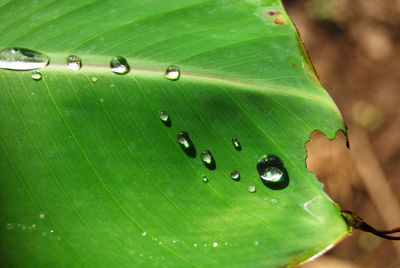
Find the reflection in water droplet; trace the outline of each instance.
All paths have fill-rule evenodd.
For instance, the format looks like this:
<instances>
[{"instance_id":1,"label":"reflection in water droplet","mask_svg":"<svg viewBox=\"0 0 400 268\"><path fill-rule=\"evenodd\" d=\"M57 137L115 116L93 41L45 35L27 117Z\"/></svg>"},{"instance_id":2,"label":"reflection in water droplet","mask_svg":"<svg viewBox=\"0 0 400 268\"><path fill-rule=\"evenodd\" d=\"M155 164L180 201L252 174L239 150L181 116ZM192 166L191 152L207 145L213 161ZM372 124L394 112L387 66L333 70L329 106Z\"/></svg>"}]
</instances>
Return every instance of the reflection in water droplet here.
<instances>
[{"instance_id":1,"label":"reflection in water droplet","mask_svg":"<svg viewBox=\"0 0 400 268\"><path fill-rule=\"evenodd\" d=\"M241 150L241 146L237 138L232 138L232 143L235 149L239 151Z\"/></svg>"},{"instance_id":2,"label":"reflection in water droplet","mask_svg":"<svg viewBox=\"0 0 400 268\"><path fill-rule=\"evenodd\" d=\"M261 179L264 184L270 188L275 190L282 189L288 186L289 180L287 172L284 166L282 160L277 156L271 154L267 156L264 156L258 161L257 166L257 170Z\"/></svg>"},{"instance_id":3,"label":"reflection in water droplet","mask_svg":"<svg viewBox=\"0 0 400 268\"><path fill-rule=\"evenodd\" d=\"M32 71L31 77L32 79L38 81L42 79L42 75L41 74L39 71L34 71L33 73Z\"/></svg>"},{"instance_id":4,"label":"reflection in water droplet","mask_svg":"<svg viewBox=\"0 0 400 268\"><path fill-rule=\"evenodd\" d=\"M165 73L164 76L166 79L174 81L178 80L180 77L180 71L178 67L173 65L172 65L167 68Z\"/></svg>"},{"instance_id":5,"label":"reflection in water droplet","mask_svg":"<svg viewBox=\"0 0 400 268\"><path fill-rule=\"evenodd\" d=\"M232 170L230 174L230 177L234 180L238 181L240 178L240 173L236 170Z\"/></svg>"},{"instance_id":6,"label":"reflection in water droplet","mask_svg":"<svg viewBox=\"0 0 400 268\"><path fill-rule=\"evenodd\" d=\"M211 164L212 162L212 156L210 151L206 150L202 152L201 155L201 159L203 162L203 163L207 164Z\"/></svg>"},{"instance_id":7,"label":"reflection in water droplet","mask_svg":"<svg viewBox=\"0 0 400 268\"><path fill-rule=\"evenodd\" d=\"M4 69L15 70L30 70L42 68L48 65L51 58L41 53L32 50L21 48L14 47L12 48L7 48L0 51L0 68Z\"/></svg>"},{"instance_id":8,"label":"reflection in water droplet","mask_svg":"<svg viewBox=\"0 0 400 268\"><path fill-rule=\"evenodd\" d=\"M208 178L206 176L202 176L202 178L201 178L204 183L207 183L208 182Z\"/></svg>"},{"instance_id":9,"label":"reflection in water droplet","mask_svg":"<svg viewBox=\"0 0 400 268\"><path fill-rule=\"evenodd\" d=\"M128 63L126 59L120 56L117 56L112 59L111 58L110 65L111 71L117 74L124 75L122 74L127 74L130 70L129 64Z\"/></svg>"},{"instance_id":10,"label":"reflection in water droplet","mask_svg":"<svg viewBox=\"0 0 400 268\"><path fill-rule=\"evenodd\" d=\"M82 62L80 57L73 55L69 55L67 59L67 68L74 71L78 71L82 66Z\"/></svg>"},{"instance_id":11,"label":"reflection in water droplet","mask_svg":"<svg viewBox=\"0 0 400 268\"><path fill-rule=\"evenodd\" d=\"M98 80L98 78L97 77L93 77L91 78L92 82L96 83Z\"/></svg>"},{"instance_id":12,"label":"reflection in water droplet","mask_svg":"<svg viewBox=\"0 0 400 268\"><path fill-rule=\"evenodd\" d=\"M251 193L255 193L256 191L256 187L254 185L250 185L248 188L248 191Z\"/></svg>"},{"instance_id":13,"label":"reflection in water droplet","mask_svg":"<svg viewBox=\"0 0 400 268\"><path fill-rule=\"evenodd\" d=\"M189 148L190 144L190 140L189 135L187 132L183 131L182 131L178 133L177 138L178 142L186 148Z\"/></svg>"}]
</instances>

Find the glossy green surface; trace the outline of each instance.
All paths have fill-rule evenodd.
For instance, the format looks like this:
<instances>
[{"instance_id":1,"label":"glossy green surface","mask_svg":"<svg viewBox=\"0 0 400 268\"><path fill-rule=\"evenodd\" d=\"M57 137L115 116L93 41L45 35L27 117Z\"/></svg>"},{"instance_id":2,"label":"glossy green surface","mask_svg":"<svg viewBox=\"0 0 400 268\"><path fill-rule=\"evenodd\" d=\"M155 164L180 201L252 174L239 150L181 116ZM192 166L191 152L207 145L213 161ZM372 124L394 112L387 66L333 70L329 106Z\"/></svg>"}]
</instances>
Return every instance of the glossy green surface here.
<instances>
[{"instance_id":1,"label":"glossy green surface","mask_svg":"<svg viewBox=\"0 0 400 268\"><path fill-rule=\"evenodd\" d=\"M279 1L187 1L122 1L3 1L0 5L0 48L23 47L38 51L51 57L50 65L40 70L43 79L36 81L31 78L31 71L0 70L0 266L25 267L100 267L278 267L297 264L317 253L348 234L348 227L339 213L339 207L328 198L316 178L305 167L305 144L313 130L320 130L332 139L338 129L345 130L341 114L327 93L318 82L293 26ZM270 189L262 183L256 169L257 159L266 154L275 154L281 158L289 175L289 186L279 190ZM123 56L130 64L130 72L122 76L111 72L108 61L115 56ZM188 156L177 143L176 136L182 129L188 133L196 152L195 157ZM179 81L169 81L162 76L169 65L179 66L181 73ZM82 58L82 69L74 72L66 67L66 58L72 54ZM200 159L200 153L208 149L215 159L215 170L207 168ZM166 111L170 117L170 126L165 125L159 118L160 111ZM240 171L240 181L235 181L229 177L232 170ZM238 139L242 147L240 151L235 149L231 140L234 136ZM256 186L256 192L250 194L248 186ZM208 184L202 181L203 174L208 178Z\"/></svg>"}]
</instances>

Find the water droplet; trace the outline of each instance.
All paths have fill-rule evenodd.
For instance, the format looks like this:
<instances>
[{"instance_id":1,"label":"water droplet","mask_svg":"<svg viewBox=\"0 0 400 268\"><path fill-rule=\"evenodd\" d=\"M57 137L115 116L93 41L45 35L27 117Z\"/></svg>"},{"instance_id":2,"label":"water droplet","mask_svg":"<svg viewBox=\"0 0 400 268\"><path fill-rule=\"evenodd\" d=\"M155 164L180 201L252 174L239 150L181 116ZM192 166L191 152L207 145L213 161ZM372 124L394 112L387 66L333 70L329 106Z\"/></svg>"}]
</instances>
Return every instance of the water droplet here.
<instances>
[{"instance_id":1,"label":"water droplet","mask_svg":"<svg viewBox=\"0 0 400 268\"><path fill-rule=\"evenodd\" d=\"M255 193L256 191L256 187L254 185L250 185L248 188L248 191L251 193Z\"/></svg>"},{"instance_id":2,"label":"water droplet","mask_svg":"<svg viewBox=\"0 0 400 268\"><path fill-rule=\"evenodd\" d=\"M257 240L253 241L253 244L256 246L260 245L259 244L259 242L260 241Z\"/></svg>"},{"instance_id":3,"label":"water droplet","mask_svg":"<svg viewBox=\"0 0 400 268\"><path fill-rule=\"evenodd\" d=\"M147 232L145 230L142 234L143 237L147 235Z\"/></svg>"},{"instance_id":4,"label":"water droplet","mask_svg":"<svg viewBox=\"0 0 400 268\"><path fill-rule=\"evenodd\" d=\"M7 48L0 51L0 68L4 69L15 70L30 70L42 68L48 65L51 58L41 53L32 50L21 48L14 47L12 48Z\"/></svg>"},{"instance_id":5,"label":"water droplet","mask_svg":"<svg viewBox=\"0 0 400 268\"><path fill-rule=\"evenodd\" d=\"M78 71L82 66L82 62L80 57L73 55L69 55L67 59L67 68L74 71Z\"/></svg>"},{"instance_id":6,"label":"water droplet","mask_svg":"<svg viewBox=\"0 0 400 268\"><path fill-rule=\"evenodd\" d=\"M163 242L159 241L159 245L162 245L162 243Z\"/></svg>"},{"instance_id":7,"label":"water droplet","mask_svg":"<svg viewBox=\"0 0 400 268\"><path fill-rule=\"evenodd\" d=\"M7 225L7 229L10 230L14 228L14 225L12 223L8 223Z\"/></svg>"},{"instance_id":8,"label":"water droplet","mask_svg":"<svg viewBox=\"0 0 400 268\"><path fill-rule=\"evenodd\" d=\"M190 144L190 140L189 135L187 132L183 131L182 131L178 133L177 138L178 142L183 146L186 148L189 148Z\"/></svg>"},{"instance_id":9,"label":"water droplet","mask_svg":"<svg viewBox=\"0 0 400 268\"><path fill-rule=\"evenodd\" d=\"M188 133L184 131L182 131L177 134L177 140L180 145L182 149L189 157L194 158L196 157L196 150L194 145L190 138Z\"/></svg>"},{"instance_id":10,"label":"water droplet","mask_svg":"<svg viewBox=\"0 0 400 268\"><path fill-rule=\"evenodd\" d=\"M215 160L210 151L206 150L202 152L200 156L203 163L207 168L211 170L215 170L216 166Z\"/></svg>"},{"instance_id":11,"label":"water droplet","mask_svg":"<svg viewBox=\"0 0 400 268\"><path fill-rule=\"evenodd\" d=\"M164 122L168 121L169 117L169 116L165 111L161 111L159 115L159 118Z\"/></svg>"},{"instance_id":12,"label":"water droplet","mask_svg":"<svg viewBox=\"0 0 400 268\"><path fill-rule=\"evenodd\" d=\"M115 56L117 57L112 58L110 62L110 65L111 71L117 74L124 75L122 74L127 74L130 70L129 64L128 63L126 59L120 56Z\"/></svg>"},{"instance_id":13,"label":"water droplet","mask_svg":"<svg viewBox=\"0 0 400 268\"><path fill-rule=\"evenodd\" d=\"M208 181L208 178L206 176L202 176L201 180L205 183L209 182Z\"/></svg>"},{"instance_id":14,"label":"water droplet","mask_svg":"<svg viewBox=\"0 0 400 268\"><path fill-rule=\"evenodd\" d=\"M218 243L216 242L214 242L213 245L213 247L218 247Z\"/></svg>"},{"instance_id":15,"label":"water droplet","mask_svg":"<svg viewBox=\"0 0 400 268\"><path fill-rule=\"evenodd\" d=\"M232 143L235 149L239 151L241 150L241 145L238 140L237 138L232 138Z\"/></svg>"},{"instance_id":16,"label":"water droplet","mask_svg":"<svg viewBox=\"0 0 400 268\"><path fill-rule=\"evenodd\" d=\"M98 80L98 78L97 77L93 77L91 78L92 82L96 83Z\"/></svg>"},{"instance_id":17,"label":"water droplet","mask_svg":"<svg viewBox=\"0 0 400 268\"><path fill-rule=\"evenodd\" d=\"M202 152L201 155L201 160L206 164L211 164L212 160L212 156L210 151L206 150Z\"/></svg>"},{"instance_id":18,"label":"water droplet","mask_svg":"<svg viewBox=\"0 0 400 268\"><path fill-rule=\"evenodd\" d=\"M33 73L32 71L31 77L33 80L38 81L42 79L42 76L40 72L38 71L34 71Z\"/></svg>"},{"instance_id":19,"label":"water droplet","mask_svg":"<svg viewBox=\"0 0 400 268\"><path fill-rule=\"evenodd\" d=\"M237 181L240 180L240 173L236 170L232 170L230 174L230 176L233 180Z\"/></svg>"},{"instance_id":20,"label":"water droplet","mask_svg":"<svg viewBox=\"0 0 400 268\"><path fill-rule=\"evenodd\" d=\"M175 240L171 241L175 244L177 241Z\"/></svg>"},{"instance_id":21,"label":"water droplet","mask_svg":"<svg viewBox=\"0 0 400 268\"><path fill-rule=\"evenodd\" d=\"M199 245L196 243L194 243L193 246L196 247Z\"/></svg>"},{"instance_id":22,"label":"water droplet","mask_svg":"<svg viewBox=\"0 0 400 268\"><path fill-rule=\"evenodd\" d=\"M272 155L264 156L257 162L257 170L262 181L265 185L272 189L282 189L287 186L289 182L287 172L285 168L281 159L278 156L270 154Z\"/></svg>"},{"instance_id":23,"label":"water droplet","mask_svg":"<svg viewBox=\"0 0 400 268\"><path fill-rule=\"evenodd\" d=\"M180 71L178 67L173 65L170 65L166 70L164 77L169 80L175 81L179 79L180 77Z\"/></svg>"},{"instance_id":24,"label":"water droplet","mask_svg":"<svg viewBox=\"0 0 400 268\"><path fill-rule=\"evenodd\" d=\"M171 120L167 112L163 111L162 111L159 113L159 117L162 122L165 126L170 127L171 125Z\"/></svg>"},{"instance_id":25,"label":"water droplet","mask_svg":"<svg viewBox=\"0 0 400 268\"><path fill-rule=\"evenodd\" d=\"M44 213L40 213L39 216L40 219L44 219L45 218L45 214Z\"/></svg>"}]
</instances>

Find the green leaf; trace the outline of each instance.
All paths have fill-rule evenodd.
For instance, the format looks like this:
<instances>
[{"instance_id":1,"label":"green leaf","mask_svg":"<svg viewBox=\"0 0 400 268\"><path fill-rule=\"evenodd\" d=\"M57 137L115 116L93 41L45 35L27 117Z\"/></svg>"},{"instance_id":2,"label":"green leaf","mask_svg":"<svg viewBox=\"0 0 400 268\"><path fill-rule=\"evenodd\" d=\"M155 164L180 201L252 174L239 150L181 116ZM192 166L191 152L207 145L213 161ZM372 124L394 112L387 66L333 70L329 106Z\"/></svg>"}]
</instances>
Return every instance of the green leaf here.
<instances>
[{"instance_id":1,"label":"green leaf","mask_svg":"<svg viewBox=\"0 0 400 268\"><path fill-rule=\"evenodd\" d=\"M41 52L51 57L50 65L40 70L43 79L35 81L31 77L31 71L0 70L0 262L2 266L25 267L37 266L178 267L269 267L292 266L314 255L347 235L349 230L339 212L340 208L323 192L323 185L305 168L306 144L313 130L319 130L332 140L337 130L345 130L340 112L320 84L294 27L278 0L260 1L204 1L196 0L174 1L155 0L137 1L71 1L10 1L0 2L0 48L21 47ZM256 169L257 161L265 154L274 154L282 160L287 173L287 185L264 185ZM118 75L110 71L109 61L116 56L123 56L130 65L130 73ZM190 157L177 142L176 136L182 130L190 135L194 157ZM82 70L74 71L66 68L66 58L72 54L82 58ZM181 72L180 80L171 81L162 76L169 65L178 66ZM202 163L199 153L208 149L214 158L215 169ZM170 126L164 125L158 116L162 110L170 115ZM229 177L232 170L240 171L240 180L234 181ZM237 151L230 140L235 136L243 148ZM256 192L250 193L249 186L255 186ZM208 184L202 181L202 176L207 176Z\"/></svg>"}]
</instances>

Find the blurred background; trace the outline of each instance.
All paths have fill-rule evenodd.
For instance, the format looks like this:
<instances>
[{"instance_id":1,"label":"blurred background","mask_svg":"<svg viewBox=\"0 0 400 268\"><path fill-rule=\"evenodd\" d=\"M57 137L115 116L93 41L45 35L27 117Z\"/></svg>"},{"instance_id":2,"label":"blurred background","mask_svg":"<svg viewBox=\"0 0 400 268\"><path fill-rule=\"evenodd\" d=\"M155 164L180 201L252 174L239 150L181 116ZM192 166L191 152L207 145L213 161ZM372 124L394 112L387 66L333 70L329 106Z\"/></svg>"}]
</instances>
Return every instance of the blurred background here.
<instances>
[{"instance_id":1,"label":"blurred background","mask_svg":"<svg viewBox=\"0 0 400 268\"><path fill-rule=\"evenodd\" d=\"M341 207L355 212L374 227L391 229L400 225L399 195L400 191L400 0L282 0L288 13L296 25L322 83L341 110L349 130L350 150L346 149L344 135L340 133L334 141L328 141L321 133L314 133L311 140L307 145L308 152L307 165L325 185L325 190ZM400 241L389 241L355 230L352 236L347 238L322 257L303 266L307 268L324 267L400 267Z\"/></svg>"}]
</instances>

